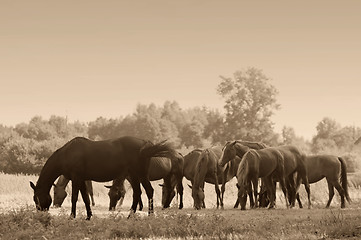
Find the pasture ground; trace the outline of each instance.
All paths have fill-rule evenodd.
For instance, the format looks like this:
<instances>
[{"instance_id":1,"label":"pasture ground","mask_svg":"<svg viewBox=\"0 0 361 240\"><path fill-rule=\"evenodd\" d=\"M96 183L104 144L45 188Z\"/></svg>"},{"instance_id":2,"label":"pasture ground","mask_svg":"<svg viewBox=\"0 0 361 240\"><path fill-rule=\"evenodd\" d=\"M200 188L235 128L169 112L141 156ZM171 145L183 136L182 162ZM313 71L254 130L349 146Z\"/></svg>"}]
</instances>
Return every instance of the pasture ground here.
<instances>
[{"instance_id":1,"label":"pasture ground","mask_svg":"<svg viewBox=\"0 0 361 240\"><path fill-rule=\"evenodd\" d=\"M127 184L128 191L123 205L113 212L108 211L108 202L107 189L103 188L104 183L94 183L94 196L96 204L92 209L94 216L90 221L85 221L86 214L84 205L80 197L77 206L77 219L69 219L70 209L70 199L69 195L60 209L51 208L48 212L36 212L32 197L32 190L29 185L29 181L36 182L37 176L14 175L0 174L0 239L121 239L125 238L134 239L207 239L211 238L226 239L361 239L361 192L358 188L350 187L350 196L354 202L346 205L346 209L340 209L338 192L336 193L329 209L324 208L328 198L327 186L324 180L311 186L313 209L301 209L297 207L293 209L286 209L281 192L277 196L277 208L273 210L263 209L241 211L233 208L236 195L235 179L226 184L225 203L225 210L216 209L215 200L214 186L206 184L205 192L207 209L197 211L192 209L192 203L191 190L187 187L188 181L184 179L184 201L185 209L177 210L175 200L170 209L162 210L160 206L161 190L158 185L161 181L152 183L155 190L155 215L147 217L147 200L144 193L142 196L146 211L138 211L134 217L127 219L131 202L132 194L131 187ZM306 205L304 190L301 185L301 195L304 205ZM70 186L66 191L70 194Z\"/></svg>"}]
</instances>

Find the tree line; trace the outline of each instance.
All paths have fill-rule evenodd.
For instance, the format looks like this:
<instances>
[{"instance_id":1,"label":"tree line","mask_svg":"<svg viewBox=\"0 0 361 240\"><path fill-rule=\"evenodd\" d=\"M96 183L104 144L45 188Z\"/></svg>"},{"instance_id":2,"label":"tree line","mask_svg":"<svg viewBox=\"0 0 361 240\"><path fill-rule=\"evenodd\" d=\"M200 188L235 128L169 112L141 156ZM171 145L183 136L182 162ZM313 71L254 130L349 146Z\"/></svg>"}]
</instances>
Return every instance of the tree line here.
<instances>
[{"instance_id":1,"label":"tree line","mask_svg":"<svg viewBox=\"0 0 361 240\"><path fill-rule=\"evenodd\" d=\"M272 119L274 112L278 110L280 106L277 102L277 89L272 85L270 80L261 70L254 68L249 68L243 71L238 71L231 77L220 76L220 82L217 88L217 92L224 100L224 113L205 106L184 109L175 101L166 101L162 106L158 106L153 103L147 104L138 104L134 113L129 115L116 118L109 118L99 117L93 121L87 123L79 122L69 122L66 117L58 116L52 116L47 120L35 115L28 123L20 123L14 127L0 126L0 172L13 173L39 173L46 160L57 149L76 136L81 136L96 140L109 139L127 135L134 136L156 142L166 139L173 144L175 148L184 153L195 148L203 148L212 145L224 145L226 141L238 139L250 141L260 141L272 146L292 143L308 153L318 153L347 154L350 167L356 168L360 153L355 148L354 143L361 135L361 128L354 126L343 127L334 120L326 117L319 122L316 127L317 132L311 141L307 141L297 135L292 127L285 126L280 134L274 131Z\"/></svg>"}]
</instances>

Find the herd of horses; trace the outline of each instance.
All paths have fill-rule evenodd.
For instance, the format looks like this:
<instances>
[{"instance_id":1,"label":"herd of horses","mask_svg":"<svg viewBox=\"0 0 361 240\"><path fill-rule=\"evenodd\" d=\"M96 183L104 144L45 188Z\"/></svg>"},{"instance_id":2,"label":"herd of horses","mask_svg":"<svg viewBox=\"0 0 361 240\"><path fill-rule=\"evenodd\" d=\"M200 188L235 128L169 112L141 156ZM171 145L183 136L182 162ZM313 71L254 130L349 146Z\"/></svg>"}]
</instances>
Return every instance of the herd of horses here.
<instances>
[{"instance_id":1,"label":"herd of horses","mask_svg":"<svg viewBox=\"0 0 361 240\"><path fill-rule=\"evenodd\" d=\"M115 139L100 141L93 141L85 138L79 137L73 139L57 150L50 156L41 171L36 184L29 182L34 191L34 202L38 210L48 210L52 202L49 189L54 185L54 206L61 206L67 194L65 188L70 179L72 183L71 205L71 216L75 218L76 210L76 203L80 192L86 208L88 221L92 215L90 204L90 197L94 206L94 201L91 181L104 182L112 181L108 194L110 199L109 210L114 210L118 202L122 204L126 191L123 181L128 180L133 190L133 201L129 217L136 212L137 207L143 208L140 183L148 196L148 214L153 214L153 196L154 190L150 181L163 179L162 190L162 208L168 208L177 191L180 197L179 209L183 208L183 176L191 182L193 205L195 209L205 208L205 198L204 187L205 183L214 184L217 198L217 208L224 207L223 201L226 183L236 176L237 182L238 194L235 198L235 209L240 205L242 210L246 209L246 202L249 197L250 208L265 207L274 208L276 197L276 183L278 182L283 192L287 208L294 207L297 199L300 208L303 207L298 194L299 186L303 184L307 193L308 207L311 208L310 191L310 185L326 177L329 191L329 198L326 207L330 207L335 187L341 198L341 208L345 208L345 199L350 202L347 183L347 171L345 161L340 157L329 155L317 155L307 156L295 146L289 146L269 147L263 143L242 141L237 140L228 142L223 146L215 146L204 149L195 149L184 156L176 151L172 146L164 141L156 144L142 139L128 136ZM59 177L57 184L53 182Z\"/></svg>"}]
</instances>

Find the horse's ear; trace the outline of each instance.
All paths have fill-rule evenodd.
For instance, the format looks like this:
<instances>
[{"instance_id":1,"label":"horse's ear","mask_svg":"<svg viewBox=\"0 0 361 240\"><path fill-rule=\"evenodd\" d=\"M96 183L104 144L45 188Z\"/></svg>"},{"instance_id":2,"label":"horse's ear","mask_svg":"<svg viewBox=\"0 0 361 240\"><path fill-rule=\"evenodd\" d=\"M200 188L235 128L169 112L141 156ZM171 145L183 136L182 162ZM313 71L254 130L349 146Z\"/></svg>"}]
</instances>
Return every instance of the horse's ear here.
<instances>
[{"instance_id":1,"label":"horse's ear","mask_svg":"<svg viewBox=\"0 0 361 240\"><path fill-rule=\"evenodd\" d=\"M104 185L104 187L109 189L113 186L106 185Z\"/></svg>"},{"instance_id":2,"label":"horse's ear","mask_svg":"<svg viewBox=\"0 0 361 240\"><path fill-rule=\"evenodd\" d=\"M33 190L35 190L36 187L35 186L33 182L31 181L30 180L30 185Z\"/></svg>"},{"instance_id":3,"label":"horse's ear","mask_svg":"<svg viewBox=\"0 0 361 240\"><path fill-rule=\"evenodd\" d=\"M163 184L159 184L159 186L163 187L165 185Z\"/></svg>"},{"instance_id":4,"label":"horse's ear","mask_svg":"<svg viewBox=\"0 0 361 240\"><path fill-rule=\"evenodd\" d=\"M192 189L192 186L188 184L189 188Z\"/></svg>"}]
</instances>

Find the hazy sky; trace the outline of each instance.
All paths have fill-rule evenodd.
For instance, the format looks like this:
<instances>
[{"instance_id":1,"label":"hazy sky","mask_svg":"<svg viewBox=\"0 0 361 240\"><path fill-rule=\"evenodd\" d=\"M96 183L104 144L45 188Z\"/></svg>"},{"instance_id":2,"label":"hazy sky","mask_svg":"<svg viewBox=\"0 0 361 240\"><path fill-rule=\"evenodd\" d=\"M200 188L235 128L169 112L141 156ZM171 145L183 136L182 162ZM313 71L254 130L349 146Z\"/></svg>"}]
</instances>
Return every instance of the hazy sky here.
<instances>
[{"instance_id":1,"label":"hazy sky","mask_svg":"<svg viewBox=\"0 0 361 240\"><path fill-rule=\"evenodd\" d=\"M315 125L325 117L331 117L343 126L350 125L361 126L361 1L356 0L344 1L321 0L315 1L174 1L167 0L161 1L96 1L0 0L0 123L8 126L29 121L35 114L47 118L51 115L68 116L70 120L93 121L99 116L114 118L134 112L137 103L149 104L153 102L160 106L167 100L176 100L183 109L203 105L222 110L224 102L215 91L221 80L219 74L230 78L235 71L253 67L262 69L279 91L278 100L282 107L273 118L278 133L284 125L295 127L296 133L309 139L316 133Z\"/></svg>"}]
</instances>

